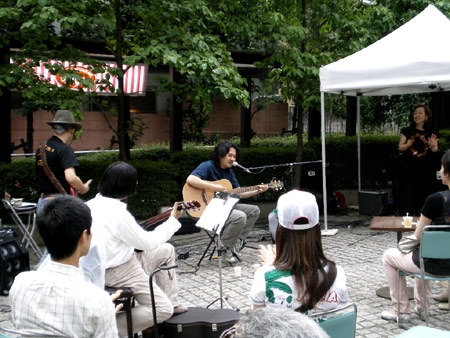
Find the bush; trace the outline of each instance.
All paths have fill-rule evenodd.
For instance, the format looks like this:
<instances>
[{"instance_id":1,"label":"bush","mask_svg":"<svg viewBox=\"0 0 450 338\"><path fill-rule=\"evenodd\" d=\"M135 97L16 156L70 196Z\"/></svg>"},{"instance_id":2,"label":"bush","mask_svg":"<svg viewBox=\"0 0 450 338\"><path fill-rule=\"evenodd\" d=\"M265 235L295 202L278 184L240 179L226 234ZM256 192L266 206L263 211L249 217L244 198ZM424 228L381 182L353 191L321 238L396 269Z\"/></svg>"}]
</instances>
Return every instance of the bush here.
<instances>
[{"instance_id":1,"label":"bush","mask_svg":"<svg viewBox=\"0 0 450 338\"><path fill-rule=\"evenodd\" d=\"M153 147L149 146L132 150L132 165L136 167L139 173L137 194L129 199L129 209L139 219L146 219L156 214L161 206L171 205L176 201L182 200L182 189L187 177L199 163L210 158L213 146L202 146L186 145L182 152L170 153L167 145L159 144ZM322 163L309 164L304 162L321 161L321 140L305 141L302 162L296 162L297 144L296 136L280 136L261 139L255 137L250 148L241 149L240 164L252 169L252 175L236 167L235 172L242 186L252 186L261 183L269 183L274 178L282 181L286 189L290 189L294 179L295 167L301 164L303 172L313 169L320 173L320 177L308 178L320 181ZM391 187L397 161L398 135L371 134L361 136L361 168L363 189L378 189ZM326 142L326 161L327 185L330 190L351 189L358 189L358 174L357 141L356 137L346 137L342 135L329 135ZM21 197L28 201L38 201L34 158L14 159L10 164L0 164L0 185L3 191L7 191L14 197ZM90 192L79 197L86 200L94 197L102 174L107 166L118 159L118 151L77 155L81 167L76 171L83 180L93 179ZM281 192L273 191L251 198L260 201L275 201ZM450 131L442 130L441 134L440 149L446 151L450 136ZM307 186L306 180L302 185Z\"/></svg>"}]
</instances>

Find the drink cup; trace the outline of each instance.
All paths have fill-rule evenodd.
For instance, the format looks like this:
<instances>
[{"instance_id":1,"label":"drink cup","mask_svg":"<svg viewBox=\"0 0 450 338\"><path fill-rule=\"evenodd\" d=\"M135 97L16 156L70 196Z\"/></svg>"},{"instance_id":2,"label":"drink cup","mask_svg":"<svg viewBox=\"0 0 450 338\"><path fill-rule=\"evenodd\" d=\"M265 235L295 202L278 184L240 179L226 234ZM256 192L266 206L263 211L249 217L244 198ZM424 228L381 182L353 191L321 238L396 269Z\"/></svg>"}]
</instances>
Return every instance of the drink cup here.
<instances>
[{"instance_id":1,"label":"drink cup","mask_svg":"<svg viewBox=\"0 0 450 338\"><path fill-rule=\"evenodd\" d=\"M234 272L236 277L240 277L242 272L242 267L240 266L235 266L234 268Z\"/></svg>"},{"instance_id":2,"label":"drink cup","mask_svg":"<svg viewBox=\"0 0 450 338\"><path fill-rule=\"evenodd\" d=\"M403 219L403 224L405 228L410 228L412 227L412 223L413 217L411 216L404 216Z\"/></svg>"}]
</instances>

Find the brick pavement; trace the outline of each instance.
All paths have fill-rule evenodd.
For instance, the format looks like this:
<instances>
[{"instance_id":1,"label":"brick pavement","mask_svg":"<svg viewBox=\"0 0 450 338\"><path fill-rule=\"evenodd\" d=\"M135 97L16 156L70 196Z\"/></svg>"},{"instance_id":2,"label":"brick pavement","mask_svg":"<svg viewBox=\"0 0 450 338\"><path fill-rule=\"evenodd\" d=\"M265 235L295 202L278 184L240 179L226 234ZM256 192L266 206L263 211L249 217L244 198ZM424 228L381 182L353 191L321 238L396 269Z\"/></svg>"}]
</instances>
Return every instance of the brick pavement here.
<instances>
[{"instance_id":1,"label":"brick pavement","mask_svg":"<svg viewBox=\"0 0 450 338\"><path fill-rule=\"evenodd\" d=\"M323 246L328 257L334 260L345 269L350 300L356 304L358 308L356 338L371 338L394 337L403 331L396 323L384 321L380 317L381 311L390 307L390 300L377 296L375 292L378 288L388 285L380 259L385 249L396 245L396 232L378 232L370 231L368 227L371 217L359 215L357 211L350 210L345 216L328 216L328 229L339 229L335 235L323 237ZM170 240L178 252L189 251L189 258L178 262L178 268L180 288L180 297L183 304L189 306L205 307L220 297L220 284L219 261L215 256L210 261L207 255L196 272L196 265L209 240L208 236L203 232L193 234L175 236ZM235 277L234 268L222 261L222 283L223 295L230 306L243 312L249 309L248 293L253 276L253 264L259 263L256 250L248 247L241 252L242 262L238 264L243 268L241 277ZM448 329L450 314L437 308L436 303L432 299L430 326L435 328ZM266 224L260 224L252 231L249 245L255 247L259 244L270 244L265 239L269 237ZM0 325L7 327L12 326L8 297L3 295L0 299ZM425 325L416 314L408 326ZM438 284L433 284L433 293L440 293L442 286ZM220 300L212 304L210 308L220 308ZM407 284L412 285L414 280L409 279ZM34 264L35 258L31 257Z\"/></svg>"}]
</instances>

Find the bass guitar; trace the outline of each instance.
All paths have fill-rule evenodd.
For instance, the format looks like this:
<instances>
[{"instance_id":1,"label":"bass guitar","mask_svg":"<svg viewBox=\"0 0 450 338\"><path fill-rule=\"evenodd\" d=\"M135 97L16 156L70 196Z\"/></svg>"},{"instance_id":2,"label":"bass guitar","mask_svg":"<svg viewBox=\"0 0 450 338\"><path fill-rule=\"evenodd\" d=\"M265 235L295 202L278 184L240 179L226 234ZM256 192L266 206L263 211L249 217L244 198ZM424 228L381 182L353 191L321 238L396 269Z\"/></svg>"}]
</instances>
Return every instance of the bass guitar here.
<instances>
[{"instance_id":1,"label":"bass guitar","mask_svg":"<svg viewBox=\"0 0 450 338\"><path fill-rule=\"evenodd\" d=\"M146 230L156 224L170 217L171 211L172 213L173 208L169 208L169 209L140 223L141 227ZM201 204L197 201L196 200L192 200L188 202L178 202L177 211L183 210L187 210L185 211L199 209L201 208Z\"/></svg>"},{"instance_id":2,"label":"bass guitar","mask_svg":"<svg viewBox=\"0 0 450 338\"><path fill-rule=\"evenodd\" d=\"M191 217L198 218L202 215L205 209L208 204L215 196L216 192L212 190L202 189L197 189L186 183L183 188L183 199L186 200L192 199L196 200L200 200L202 204L198 209L192 210L186 211ZM258 191L258 185L245 187L241 187L233 189L230 181L226 179L215 181L210 183L218 184L225 188L228 194L234 194L238 195L245 192ZM272 180L271 182L266 184L270 189L275 190L279 190L283 188L283 183L278 180Z\"/></svg>"}]
</instances>

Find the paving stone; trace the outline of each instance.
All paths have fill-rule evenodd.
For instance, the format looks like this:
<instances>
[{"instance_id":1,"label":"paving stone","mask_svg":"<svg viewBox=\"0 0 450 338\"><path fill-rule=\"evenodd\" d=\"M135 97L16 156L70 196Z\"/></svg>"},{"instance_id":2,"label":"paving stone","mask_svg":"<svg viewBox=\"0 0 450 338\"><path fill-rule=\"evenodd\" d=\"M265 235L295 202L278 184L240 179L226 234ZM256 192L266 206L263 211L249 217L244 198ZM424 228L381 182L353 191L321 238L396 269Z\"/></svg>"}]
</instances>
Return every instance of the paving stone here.
<instances>
[{"instance_id":1,"label":"paving stone","mask_svg":"<svg viewBox=\"0 0 450 338\"><path fill-rule=\"evenodd\" d=\"M356 338L377 338L394 337L404 331L396 322L388 322L380 318L380 312L391 307L390 300L378 297L375 292L378 288L388 286L381 260L384 250L396 246L396 232L376 232L369 230L370 216L364 216L350 210L346 215L328 215L328 229L338 229L337 234L330 236L323 236L323 245L326 255L345 269L350 300L358 306ZM235 277L234 267L223 261L221 275L219 269L219 262L216 251L211 261L208 254L197 269L198 262L209 241L209 237L203 232L192 234L174 236L170 241L178 251L189 251L189 259L178 261L178 273L180 290L179 299L185 306L220 308L220 281L222 281L222 294L227 304L241 312L246 312L251 306L248 296L254 273L253 264L259 263L256 247L261 244L271 244L267 224L258 224L250 235L248 246L238 255L243 259L238 265L242 267L241 277ZM430 327L448 329L450 313L437 309L437 301L431 300L431 308ZM8 296L0 296L0 326L13 328ZM432 289L433 294L440 294L443 285L434 283ZM416 315L408 326L425 325ZM30 254L32 264L37 264L36 257ZM407 284L413 285L412 278Z\"/></svg>"}]
</instances>

